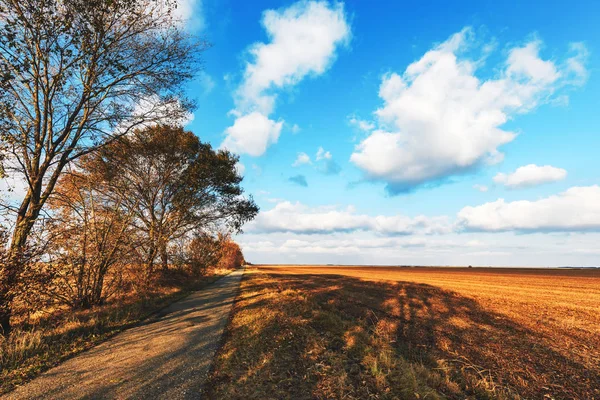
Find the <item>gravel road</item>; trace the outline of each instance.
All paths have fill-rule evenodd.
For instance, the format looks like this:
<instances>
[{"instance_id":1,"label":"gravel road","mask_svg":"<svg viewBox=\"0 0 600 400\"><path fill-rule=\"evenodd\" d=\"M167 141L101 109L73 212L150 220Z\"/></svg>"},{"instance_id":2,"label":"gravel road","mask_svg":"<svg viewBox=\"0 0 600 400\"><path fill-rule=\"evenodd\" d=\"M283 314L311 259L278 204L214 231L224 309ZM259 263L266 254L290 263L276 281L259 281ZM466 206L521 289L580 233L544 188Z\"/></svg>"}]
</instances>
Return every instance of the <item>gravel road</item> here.
<instances>
[{"instance_id":1,"label":"gravel road","mask_svg":"<svg viewBox=\"0 0 600 400\"><path fill-rule=\"evenodd\" d=\"M32 381L5 395L2 399L174 399L198 399L225 326L243 274L241 268L163 310L142 325L132 328L44 373Z\"/></svg>"}]
</instances>

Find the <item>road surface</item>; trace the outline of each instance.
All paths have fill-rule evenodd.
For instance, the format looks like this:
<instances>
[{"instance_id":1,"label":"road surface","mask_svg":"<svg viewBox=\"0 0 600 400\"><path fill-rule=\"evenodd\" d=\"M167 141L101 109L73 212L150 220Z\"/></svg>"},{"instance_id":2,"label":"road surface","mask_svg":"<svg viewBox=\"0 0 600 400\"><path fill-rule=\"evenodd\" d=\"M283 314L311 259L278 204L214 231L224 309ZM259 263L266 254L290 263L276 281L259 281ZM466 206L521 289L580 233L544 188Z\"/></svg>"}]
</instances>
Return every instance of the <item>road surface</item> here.
<instances>
[{"instance_id":1,"label":"road surface","mask_svg":"<svg viewBox=\"0 0 600 400\"><path fill-rule=\"evenodd\" d=\"M142 325L130 329L44 373L30 382L5 395L2 399L184 399L198 399L225 326L243 274L241 268L163 310Z\"/></svg>"}]
</instances>

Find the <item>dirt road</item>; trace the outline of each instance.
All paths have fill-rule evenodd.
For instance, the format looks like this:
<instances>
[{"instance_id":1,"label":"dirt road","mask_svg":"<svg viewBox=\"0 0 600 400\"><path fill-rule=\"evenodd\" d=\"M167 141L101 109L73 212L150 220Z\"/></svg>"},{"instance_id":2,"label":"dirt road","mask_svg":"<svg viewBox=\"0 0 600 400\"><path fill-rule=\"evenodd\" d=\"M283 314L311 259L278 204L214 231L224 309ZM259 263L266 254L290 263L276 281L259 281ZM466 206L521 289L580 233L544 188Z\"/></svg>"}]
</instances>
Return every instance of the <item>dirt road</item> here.
<instances>
[{"instance_id":1,"label":"dirt road","mask_svg":"<svg viewBox=\"0 0 600 400\"><path fill-rule=\"evenodd\" d=\"M142 325L128 330L46 372L29 383L6 395L1 399L188 399L197 399L217 348L242 277L243 270L237 270L209 286L170 306Z\"/></svg>"}]
</instances>

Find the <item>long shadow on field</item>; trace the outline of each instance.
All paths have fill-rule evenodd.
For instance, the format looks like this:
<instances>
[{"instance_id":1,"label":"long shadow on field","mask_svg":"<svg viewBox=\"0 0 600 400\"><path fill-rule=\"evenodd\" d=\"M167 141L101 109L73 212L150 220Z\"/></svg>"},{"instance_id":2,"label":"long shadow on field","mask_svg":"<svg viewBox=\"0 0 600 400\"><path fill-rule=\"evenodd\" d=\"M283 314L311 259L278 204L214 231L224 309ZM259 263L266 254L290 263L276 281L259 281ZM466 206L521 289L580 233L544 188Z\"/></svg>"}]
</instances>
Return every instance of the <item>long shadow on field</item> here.
<instances>
[{"instance_id":1,"label":"long shadow on field","mask_svg":"<svg viewBox=\"0 0 600 400\"><path fill-rule=\"evenodd\" d=\"M372 282L340 275L283 274L271 271L245 279L243 293L236 307L236 319L248 318L249 324L235 323L230 326L225 344L218 357L211 382L212 390L209 394L212 398L322 398L416 398L415 393L440 393L451 398L518 395L524 398L541 398L548 395L558 398L600 398L600 370L586 368L574 357L567 357L551 347L551 339L518 324L505 316L485 310L475 300L429 285L404 282Z\"/></svg>"}]
</instances>

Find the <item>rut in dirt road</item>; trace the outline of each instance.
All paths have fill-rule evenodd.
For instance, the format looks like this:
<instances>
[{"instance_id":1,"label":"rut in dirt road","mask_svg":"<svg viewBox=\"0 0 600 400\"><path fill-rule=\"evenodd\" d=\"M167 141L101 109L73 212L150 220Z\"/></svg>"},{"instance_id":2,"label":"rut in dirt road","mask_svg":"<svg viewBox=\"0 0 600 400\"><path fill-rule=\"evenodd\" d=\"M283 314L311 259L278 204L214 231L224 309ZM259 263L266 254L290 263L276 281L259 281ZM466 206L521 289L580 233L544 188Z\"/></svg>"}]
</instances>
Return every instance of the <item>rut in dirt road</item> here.
<instances>
[{"instance_id":1,"label":"rut in dirt road","mask_svg":"<svg viewBox=\"0 0 600 400\"><path fill-rule=\"evenodd\" d=\"M163 310L156 316L142 325L128 330L46 372L29 383L2 397L2 399L125 399L196 399L201 397L200 393L224 329L243 274L242 268Z\"/></svg>"}]
</instances>

